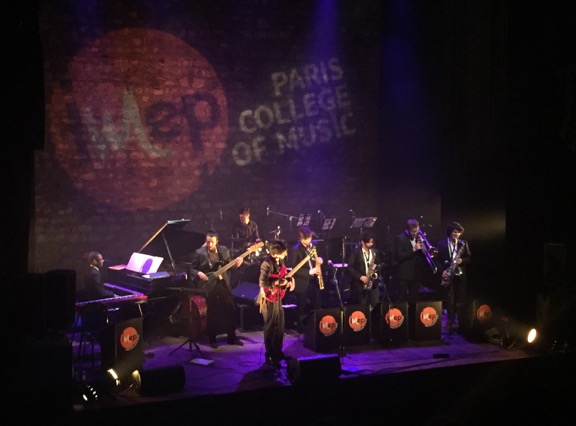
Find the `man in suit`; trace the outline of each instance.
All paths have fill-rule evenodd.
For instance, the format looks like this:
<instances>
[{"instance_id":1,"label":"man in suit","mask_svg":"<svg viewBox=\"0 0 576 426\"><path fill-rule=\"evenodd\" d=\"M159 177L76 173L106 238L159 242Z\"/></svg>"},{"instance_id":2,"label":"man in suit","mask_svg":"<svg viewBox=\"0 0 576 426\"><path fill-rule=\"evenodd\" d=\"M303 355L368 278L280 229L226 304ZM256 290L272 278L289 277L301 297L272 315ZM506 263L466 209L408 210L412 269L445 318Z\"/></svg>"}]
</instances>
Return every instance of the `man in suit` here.
<instances>
[{"instance_id":1,"label":"man in suit","mask_svg":"<svg viewBox=\"0 0 576 426\"><path fill-rule=\"evenodd\" d=\"M102 275L102 270L104 263L103 257L101 253L97 251L92 251L84 255L84 261L83 270L81 274L81 284L76 293L76 299L78 302L111 298L115 297L115 293L111 290L104 286Z\"/></svg>"},{"instance_id":2,"label":"man in suit","mask_svg":"<svg viewBox=\"0 0 576 426\"><path fill-rule=\"evenodd\" d=\"M378 271L383 262L380 252L374 248L374 237L370 232L366 231L362 235L360 247L352 251L349 256L347 269L350 274L352 279L350 285L350 295L349 304L369 304L373 308L379 301L379 288L377 279Z\"/></svg>"},{"instance_id":3,"label":"man in suit","mask_svg":"<svg viewBox=\"0 0 576 426\"><path fill-rule=\"evenodd\" d=\"M436 245L438 253L435 259L439 270L442 271L440 288L444 306L447 314L447 325L448 333L451 334L457 327L456 321L459 312L467 302L467 265L469 264L471 257L470 249L466 241L459 239L464 232L464 228L459 222L452 222L447 226L446 233L446 237L438 241Z\"/></svg>"},{"instance_id":4,"label":"man in suit","mask_svg":"<svg viewBox=\"0 0 576 426\"><path fill-rule=\"evenodd\" d=\"M318 267L323 263L323 259L317 254L303 265L294 275L296 302L297 329L298 333L303 333L304 329L304 317L313 309L322 309L322 296L318 281L318 275L322 271ZM288 266L293 268L308 256L309 252L313 249L312 238L314 233L309 227L303 226L298 229L298 243L292 247L288 254ZM307 305L309 298L311 302L311 310Z\"/></svg>"},{"instance_id":5,"label":"man in suit","mask_svg":"<svg viewBox=\"0 0 576 426\"><path fill-rule=\"evenodd\" d=\"M394 240L393 257L395 268L395 284L391 292L393 301L404 301L413 302L417 301L418 296L418 292L422 283L425 261L424 254L422 250L422 240L418 238L420 227L419 222L415 219L409 219L403 232L397 235Z\"/></svg>"},{"instance_id":6,"label":"man in suit","mask_svg":"<svg viewBox=\"0 0 576 426\"><path fill-rule=\"evenodd\" d=\"M218 234L215 230L211 230L206 233L205 244L192 253L189 272L191 279L207 292L206 307L207 332L210 346L216 350L217 346L217 336L219 332L219 321L223 320L227 337L227 344L243 346L243 342L236 337L236 306L231 291L229 271L226 271L216 277L215 272L232 261L228 248L218 244ZM241 256L234 260L236 268L240 266L244 260Z\"/></svg>"}]
</instances>

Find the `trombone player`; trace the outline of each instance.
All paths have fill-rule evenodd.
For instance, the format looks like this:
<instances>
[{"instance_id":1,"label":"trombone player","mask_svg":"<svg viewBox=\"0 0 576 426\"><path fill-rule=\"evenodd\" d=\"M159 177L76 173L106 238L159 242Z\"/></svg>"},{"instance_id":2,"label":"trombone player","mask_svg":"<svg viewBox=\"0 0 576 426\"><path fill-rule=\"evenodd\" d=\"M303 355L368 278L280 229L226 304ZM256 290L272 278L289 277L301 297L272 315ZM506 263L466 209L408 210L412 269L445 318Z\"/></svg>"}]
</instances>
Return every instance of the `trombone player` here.
<instances>
[{"instance_id":1,"label":"trombone player","mask_svg":"<svg viewBox=\"0 0 576 426\"><path fill-rule=\"evenodd\" d=\"M422 238L419 221L415 219L408 219L406 223L404 231L396 236L394 240L393 253L393 260L395 268L395 285L391 293L391 297L392 301L397 302L401 301L414 302L418 301L418 293L424 277L424 269L428 261L426 252L423 250L427 242Z\"/></svg>"}]
</instances>

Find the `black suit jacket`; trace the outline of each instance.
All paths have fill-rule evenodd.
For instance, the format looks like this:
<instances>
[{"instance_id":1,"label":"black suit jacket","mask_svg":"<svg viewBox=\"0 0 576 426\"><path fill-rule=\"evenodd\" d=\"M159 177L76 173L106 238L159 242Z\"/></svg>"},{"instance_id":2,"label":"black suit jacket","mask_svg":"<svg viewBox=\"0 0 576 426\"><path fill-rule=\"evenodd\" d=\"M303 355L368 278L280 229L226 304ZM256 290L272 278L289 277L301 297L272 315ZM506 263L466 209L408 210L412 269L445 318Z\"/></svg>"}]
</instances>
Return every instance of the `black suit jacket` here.
<instances>
[{"instance_id":1,"label":"black suit jacket","mask_svg":"<svg viewBox=\"0 0 576 426\"><path fill-rule=\"evenodd\" d=\"M295 293L302 293L307 291L311 279L314 279L310 275L310 262L305 262L302 266L293 276L295 284ZM293 268L299 264L308 254L306 249L299 241L289 252L287 266ZM314 262L312 259L312 266L314 266Z\"/></svg>"},{"instance_id":2,"label":"black suit jacket","mask_svg":"<svg viewBox=\"0 0 576 426\"><path fill-rule=\"evenodd\" d=\"M422 277L423 262L425 262L423 251L414 251L411 241L406 232L397 235L394 240L394 263L395 275L397 279L407 281L416 280Z\"/></svg>"},{"instance_id":3,"label":"black suit jacket","mask_svg":"<svg viewBox=\"0 0 576 426\"><path fill-rule=\"evenodd\" d=\"M351 252L348 261L348 266L347 268L354 281L361 284L360 277L367 274L366 265L364 258L362 247L359 247ZM380 251L373 248L372 251L375 260L371 263L375 263L377 266L382 264L383 260Z\"/></svg>"},{"instance_id":4,"label":"black suit jacket","mask_svg":"<svg viewBox=\"0 0 576 426\"><path fill-rule=\"evenodd\" d=\"M189 269L189 275L191 280L201 287L206 289L209 293L214 287L216 285L217 279L210 279L207 283L198 279L197 276L199 271L208 274L215 271L229 263L231 260L229 251L227 247L218 244L217 249L219 256L219 262L215 264L210 263L207 247L203 246L193 252L191 258ZM229 270L222 274L222 277L229 289L231 289Z\"/></svg>"},{"instance_id":5,"label":"black suit jacket","mask_svg":"<svg viewBox=\"0 0 576 426\"><path fill-rule=\"evenodd\" d=\"M450 266L451 260L448 242L449 239L445 238L438 241L435 247L438 249L438 253L435 257L435 262L439 271L444 271ZM465 246L461 255L462 261L459 268L463 273L457 277L460 282L467 282L467 266L471 259L471 254L469 246L466 241L458 240L457 251L463 246ZM439 274L440 280L441 278L441 274Z\"/></svg>"}]
</instances>

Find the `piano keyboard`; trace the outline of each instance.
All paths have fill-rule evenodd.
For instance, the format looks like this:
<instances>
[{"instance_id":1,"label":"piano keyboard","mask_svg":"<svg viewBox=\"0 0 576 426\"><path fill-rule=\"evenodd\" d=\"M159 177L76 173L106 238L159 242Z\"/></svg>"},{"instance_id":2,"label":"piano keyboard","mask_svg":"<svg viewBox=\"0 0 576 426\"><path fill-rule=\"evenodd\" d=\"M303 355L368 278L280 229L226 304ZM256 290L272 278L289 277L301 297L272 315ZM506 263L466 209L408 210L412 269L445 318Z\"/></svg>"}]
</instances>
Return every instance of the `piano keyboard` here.
<instances>
[{"instance_id":1,"label":"piano keyboard","mask_svg":"<svg viewBox=\"0 0 576 426\"><path fill-rule=\"evenodd\" d=\"M105 283L104 286L108 288L118 295L114 297L78 302L75 305L77 309L92 303L101 303L110 308L115 307L120 304L133 302L134 303L141 303L146 301L148 297L147 295L139 292L128 289L109 283Z\"/></svg>"}]
</instances>

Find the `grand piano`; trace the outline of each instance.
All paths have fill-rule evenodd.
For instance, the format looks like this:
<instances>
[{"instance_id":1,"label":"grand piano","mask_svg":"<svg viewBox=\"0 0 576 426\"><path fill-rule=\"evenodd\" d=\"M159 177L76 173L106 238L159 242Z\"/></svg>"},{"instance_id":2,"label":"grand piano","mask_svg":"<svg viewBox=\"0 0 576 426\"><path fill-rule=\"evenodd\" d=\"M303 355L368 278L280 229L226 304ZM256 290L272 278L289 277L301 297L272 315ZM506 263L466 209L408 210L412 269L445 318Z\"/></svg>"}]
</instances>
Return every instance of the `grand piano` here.
<instances>
[{"instance_id":1,"label":"grand piano","mask_svg":"<svg viewBox=\"0 0 576 426\"><path fill-rule=\"evenodd\" d=\"M205 240L205 235L197 232L185 230L191 219L180 219L178 220L169 220L158 229L151 237L136 253L162 258L163 260L157 272L149 273L129 269L124 265L117 265L108 267L107 274L107 281L113 284L154 297L166 295L166 289L185 285L187 280L187 272L186 261L189 254L201 246Z\"/></svg>"},{"instance_id":2,"label":"grand piano","mask_svg":"<svg viewBox=\"0 0 576 426\"><path fill-rule=\"evenodd\" d=\"M107 286L117 294L126 294L128 299L130 294L141 294L145 296L145 303L139 305L139 309L143 311L144 323L144 328L147 334L165 335L169 333L180 334L181 312L185 305L184 301L192 297L198 297L198 290L189 288L187 276L188 268L187 264L189 254L205 243L205 234L192 231L186 229L190 219L181 219L177 220L169 220L161 226L135 254L145 255L163 259L157 272L150 273L146 271L130 270L124 264L107 267Z\"/></svg>"}]
</instances>

